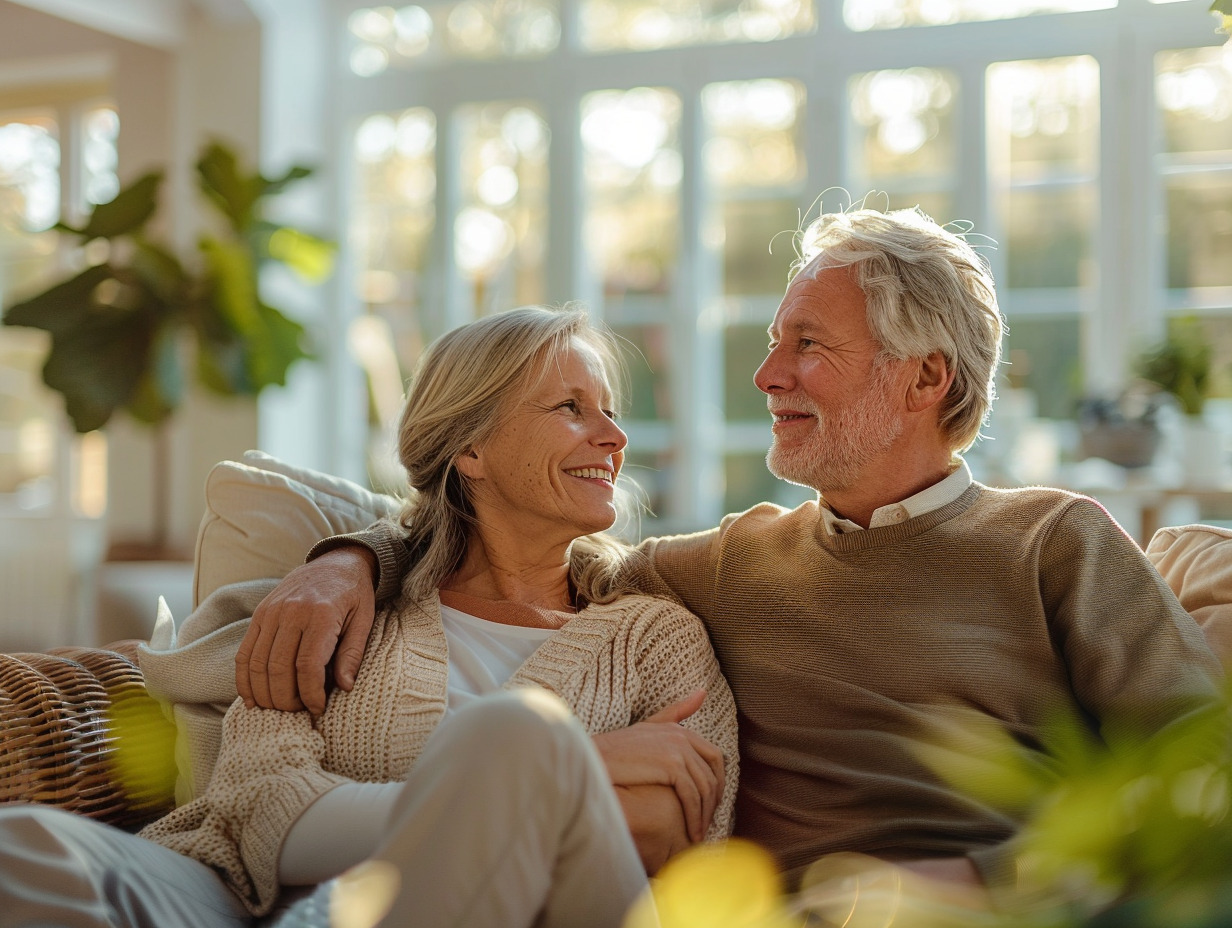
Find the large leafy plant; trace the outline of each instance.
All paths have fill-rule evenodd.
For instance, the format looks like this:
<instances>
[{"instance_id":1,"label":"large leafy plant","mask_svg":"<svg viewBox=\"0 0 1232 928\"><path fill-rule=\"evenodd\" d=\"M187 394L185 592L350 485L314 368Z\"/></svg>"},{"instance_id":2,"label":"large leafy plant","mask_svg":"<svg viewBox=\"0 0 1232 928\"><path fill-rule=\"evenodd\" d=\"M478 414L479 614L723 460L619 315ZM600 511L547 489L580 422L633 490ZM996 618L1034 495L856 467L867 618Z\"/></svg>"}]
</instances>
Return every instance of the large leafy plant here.
<instances>
[{"instance_id":1,"label":"large leafy plant","mask_svg":"<svg viewBox=\"0 0 1232 928\"><path fill-rule=\"evenodd\" d=\"M289 366L310 355L305 328L262 300L258 288L258 270L267 262L281 262L311 281L321 281L332 269L333 245L320 238L265 218L267 200L311 172L297 165L277 179L243 171L231 149L215 141L204 148L195 166L200 190L219 220L198 238L196 253L185 261L147 234L147 226L158 211L162 171L149 172L121 190L112 201L97 206L79 227L59 222L57 229L76 238L95 263L39 294L7 308L4 324L39 328L51 333L50 348L42 371L44 382L64 396L66 413L79 433L104 427L118 408L151 425L161 424L180 406L191 371L199 383L219 394L255 396L268 385L284 384Z\"/></svg>"}]
</instances>

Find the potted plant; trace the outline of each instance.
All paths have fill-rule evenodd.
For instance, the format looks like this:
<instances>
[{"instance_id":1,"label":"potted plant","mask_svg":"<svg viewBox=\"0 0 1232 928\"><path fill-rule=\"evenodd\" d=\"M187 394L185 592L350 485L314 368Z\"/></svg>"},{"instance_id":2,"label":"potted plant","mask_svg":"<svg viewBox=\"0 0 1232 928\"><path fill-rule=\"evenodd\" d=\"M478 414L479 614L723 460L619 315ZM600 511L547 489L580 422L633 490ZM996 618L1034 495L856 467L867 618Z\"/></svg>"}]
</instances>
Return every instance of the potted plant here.
<instances>
[{"instance_id":1,"label":"potted plant","mask_svg":"<svg viewBox=\"0 0 1232 928\"><path fill-rule=\"evenodd\" d=\"M264 215L268 200L311 171L298 165L276 179L243 171L233 150L218 141L204 147L195 166L199 188L219 221L199 236L195 253L185 260L147 234L147 225L158 210L162 171L149 172L122 189L112 201L96 206L79 226L58 222L57 229L76 238L93 263L45 291L6 308L3 323L45 329L52 337L41 375L48 386L63 394L66 414L79 434L102 428L118 409L160 430L156 447L153 550L165 548L169 518L165 424L182 402L190 378L217 394L254 397L269 385L284 384L289 366L311 356L305 328L262 300L258 287L258 269L269 261L283 264L314 283L331 273L333 244L296 228L272 222Z\"/></svg>"},{"instance_id":2,"label":"potted plant","mask_svg":"<svg viewBox=\"0 0 1232 928\"><path fill-rule=\"evenodd\" d=\"M1134 386L1114 396L1088 396L1079 401L1077 413L1079 427L1081 458L1098 457L1128 469L1152 465L1161 440L1159 414L1163 404L1162 398L1154 391Z\"/></svg>"},{"instance_id":3,"label":"potted plant","mask_svg":"<svg viewBox=\"0 0 1232 928\"><path fill-rule=\"evenodd\" d=\"M1212 386L1212 362L1210 346L1197 319L1189 317L1171 321L1164 339L1139 355L1135 365L1136 373L1146 382L1152 384L1172 401L1183 416L1182 435L1183 451L1182 458L1187 484L1197 487L1221 484L1225 479L1226 459L1225 436L1205 422L1203 414Z\"/></svg>"}]
</instances>

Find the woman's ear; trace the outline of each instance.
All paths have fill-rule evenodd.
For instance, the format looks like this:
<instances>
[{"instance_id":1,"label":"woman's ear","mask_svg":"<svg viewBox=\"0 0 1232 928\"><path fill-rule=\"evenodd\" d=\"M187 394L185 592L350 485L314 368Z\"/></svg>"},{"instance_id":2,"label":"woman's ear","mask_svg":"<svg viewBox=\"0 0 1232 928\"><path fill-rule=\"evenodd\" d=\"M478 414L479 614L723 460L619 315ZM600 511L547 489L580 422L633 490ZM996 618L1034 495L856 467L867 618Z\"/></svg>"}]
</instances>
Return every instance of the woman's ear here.
<instances>
[{"instance_id":1,"label":"woman's ear","mask_svg":"<svg viewBox=\"0 0 1232 928\"><path fill-rule=\"evenodd\" d=\"M471 448L456 457L453 464L460 474L470 479L481 479L483 475L481 459L477 451Z\"/></svg>"}]
</instances>

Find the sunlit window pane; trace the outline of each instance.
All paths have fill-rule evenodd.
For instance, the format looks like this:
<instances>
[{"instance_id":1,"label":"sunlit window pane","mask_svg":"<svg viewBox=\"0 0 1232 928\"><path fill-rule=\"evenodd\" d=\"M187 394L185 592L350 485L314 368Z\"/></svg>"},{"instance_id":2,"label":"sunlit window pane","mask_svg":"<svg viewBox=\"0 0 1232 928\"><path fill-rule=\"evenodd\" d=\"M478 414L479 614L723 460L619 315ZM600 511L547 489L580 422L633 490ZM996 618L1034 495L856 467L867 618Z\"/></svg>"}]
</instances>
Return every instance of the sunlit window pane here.
<instances>
[{"instance_id":1,"label":"sunlit window pane","mask_svg":"<svg viewBox=\"0 0 1232 928\"><path fill-rule=\"evenodd\" d=\"M730 295L777 294L783 290L792 253L792 236L798 225L800 193L806 172L801 140L804 91L798 83L781 79L711 84L703 89L702 103L707 135L704 158L708 187L714 199L719 226L714 230L721 243L724 294ZM773 241L777 258L770 254Z\"/></svg>"},{"instance_id":2,"label":"sunlit window pane","mask_svg":"<svg viewBox=\"0 0 1232 928\"><path fill-rule=\"evenodd\" d=\"M1074 288L1094 283L1090 260L1095 200L1094 192L1088 185L1044 190L1016 190L1001 199L1006 234L1007 276L1005 284L1011 289L1050 288Z\"/></svg>"},{"instance_id":3,"label":"sunlit window pane","mask_svg":"<svg viewBox=\"0 0 1232 928\"><path fill-rule=\"evenodd\" d=\"M349 16L350 68L358 76L367 77L382 73L390 67L407 67L447 59L478 60L505 58L537 58L552 52L560 43L559 0L454 0L395 8L390 6L357 9Z\"/></svg>"},{"instance_id":4,"label":"sunlit window pane","mask_svg":"<svg viewBox=\"0 0 1232 928\"><path fill-rule=\"evenodd\" d=\"M1016 316L1010 320L1009 331L1004 346L1005 355L1013 361L1013 369L1008 372L1018 386L1028 389L1034 395L1040 417L1066 419L1074 415L1077 401L1083 387L1081 360L1081 321L1077 314Z\"/></svg>"},{"instance_id":5,"label":"sunlit window pane","mask_svg":"<svg viewBox=\"0 0 1232 928\"><path fill-rule=\"evenodd\" d=\"M859 31L917 26L931 26L973 21L1017 18L1037 14L1077 12L1115 7L1118 0L844 0L843 9L844 19L849 28Z\"/></svg>"},{"instance_id":6,"label":"sunlit window pane","mask_svg":"<svg viewBox=\"0 0 1232 928\"><path fill-rule=\"evenodd\" d=\"M581 0L579 31L582 48L593 51L653 49L703 44L748 41L769 41L810 31L814 24L813 0L626 0Z\"/></svg>"},{"instance_id":7,"label":"sunlit window pane","mask_svg":"<svg viewBox=\"0 0 1232 928\"><path fill-rule=\"evenodd\" d=\"M1164 52L1156 56L1156 91L1163 131L1163 150L1172 153L1224 153L1224 160L1232 161L1232 44L1216 47Z\"/></svg>"},{"instance_id":8,"label":"sunlit window pane","mask_svg":"<svg viewBox=\"0 0 1232 928\"><path fill-rule=\"evenodd\" d=\"M454 232L456 266L469 285L472 305L477 315L544 300L544 266L547 225L547 167L549 132L536 107L518 103L490 103L460 108L458 115L461 157L462 201Z\"/></svg>"},{"instance_id":9,"label":"sunlit window pane","mask_svg":"<svg viewBox=\"0 0 1232 928\"><path fill-rule=\"evenodd\" d=\"M956 113L959 88L957 77L943 69L914 68L872 72L854 76L849 82L850 114L850 190L857 199L873 192L876 207L894 209L918 206L943 224L952 218L952 190L957 180L956 135Z\"/></svg>"},{"instance_id":10,"label":"sunlit window pane","mask_svg":"<svg viewBox=\"0 0 1232 928\"><path fill-rule=\"evenodd\" d=\"M668 377L671 361L669 326L663 324L613 325L613 331L622 342L629 376L629 395L625 397L625 417L633 420L648 421L669 419L672 415L671 391Z\"/></svg>"},{"instance_id":11,"label":"sunlit window pane","mask_svg":"<svg viewBox=\"0 0 1232 928\"><path fill-rule=\"evenodd\" d=\"M57 124L51 114L27 113L0 118L0 301L5 305L46 285L56 268L56 233L48 229L60 218L60 149ZM32 329L0 327L0 508L35 510L50 508L55 498L56 437L62 414L58 397L43 385L39 374L49 345L47 332Z\"/></svg>"},{"instance_id":12,"label":"sunlit window pane","mask_svg":"<svg viewBox=\"0 0 1232 928\"><path fill-rule=\"evenodd\" d=\"M674 450L664 450L659 452L630 450L626 452L622 473L636 483L644 495L644 500L654 517L663 517L667 512L675 455Z\"/></svg>"},{"instance_id":13,"label":"sunlit window pane","mask_svg":"<svg viewBox=\"0 0 1232 928\"><path fill-rule=\"evenodd\" d=\"M742 511L762 501L769 501L792 508L808 500L816 497L816 493L806 488L787 483L774 477L765 466L765 451L726 455L724 459L725 491L724 496L724 511L729 512Z\"/></svg>"},{"instance_id":14,"label":"sunlit window pane","mask_svg":"<svg viewBox=\"0 0 1232 928\"><path fill-rule=\"evenodd\" d=\"M871 72L851 79L849 89L852 116L855 123L853 163L860 174L875 182L901 178L947 176L955 169L955 131L954 116L958 81L950 72L927 68L912 68L908 70Z\"/></svg>"},{"instance_id":15,"label":"sunlit window pane","mask_svg":"<svg viewBox=\"0 0 1232 928\"><path fill-rule=\"evenodd\" d=\"M1033 181L1080 173L1087 176L1096 170L1098 155L1099 84L1098 63L1087 55L1073 58L995 63L988 70L989 151L993 169L1010 182Z\"/></svg>"},{"instance_id":16,"label":"sunlit window pane","mask_svg":"<svg viewBox=\"0 0 1232 928\"><path fill-rule=\"evenodd\" d=\"M353 142L356 184L353 202L351 240L356 262L354 278L358 300L383 320L390 333L402 370L409 372L423 347L424 333L420 310L424 274L430 260L430 244L435 221L436 183L435 166L436 124L432 111L418 108L399 113L370 115L360 125ZM372 383L385 382L388 376L365 365ZM388 398L380 398L376 406L388 403Z\"/></svg>"},{"instance_id":17,"label":"sunlit window pane","mask_svg":"<svg viewBox=\"0 0 1232 928\"><path fill-rule=\"evenodd\" d=\"M90 205L108 202L119 192L117 141L119 132L119 119L116 110L109 106L94 108L87 113L83 121L82 144L83 190L86 201Z\"/></svg>"},{"instance_id":18,"label":"sunlit window pane","mask_svg":"<svg viewBox=\"0 0 1232 928\"><path fill-rule=\"evenodd\" d=\"M1166 183L1166 199L1168 224L1167 267L1167 284L1168 288L1232 287L1232 171L1228 172L1169 177Z\"/></svg>"},{"instance_id":19,"label":"sunlit window pane","mask_svg":"<svg viewBox=\"0 0 1232 928\"><path fill-rule=\"evenodd\" d=\"M801 113L804 100L804 89L794 81L764 79L754 81L711 84L702 89L702 103L707 125L708 138L704 154L709 182L721 188L781 187L797 185L803 177L804 165L800 147Z\"/></svg>"},{"instance_id":20,"label":"sunlit window pane","mask_svg":"<svg viewBox=\"0 0 1232 928\"><path fill-rule=\"evenodd\" d=\"M730 421L760 421L769 423L766 396L753 384L753 375L766 356L768 343L767 324L738 324L727 326L724 333L724 390L726 418Z\"/></svg>"},{"instance_id":21,"label":"sunlit window pane","mask_svg":"<svg viewBox=\"0 0 1232 928\"><path fill-rule=\"evenodd\" d=\"M674 93L662 89L638 88L626 91L601 91L587 95L582 102L581 132L584 149L584 172L587 200L585 238L591 262L602 283L608 314L616 322L621 298L630 295L666 295L671 287L679 244L679 197L682 168L678 137L681 101Z\"/></svg>"}]
</instances>

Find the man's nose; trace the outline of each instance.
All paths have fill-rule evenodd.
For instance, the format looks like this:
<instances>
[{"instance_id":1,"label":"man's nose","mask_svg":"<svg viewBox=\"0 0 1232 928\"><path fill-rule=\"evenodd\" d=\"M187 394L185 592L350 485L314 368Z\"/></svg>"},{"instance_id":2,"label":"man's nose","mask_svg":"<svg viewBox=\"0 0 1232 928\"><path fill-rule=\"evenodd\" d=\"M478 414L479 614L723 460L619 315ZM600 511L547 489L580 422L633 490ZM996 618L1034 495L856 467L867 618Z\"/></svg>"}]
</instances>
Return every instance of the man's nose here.
<instances>
[{"instance_id":1,"label":"man's nose","mask_svg":"<svg viewBox=\"0 0 1232 928\"><path fill-rule=\"evenodd\" d=\"M771 394L789 389L788 378L779 359L778 348L770 350L754 375L754 383L761 392Z\"/></svg>"}]
</instances>

